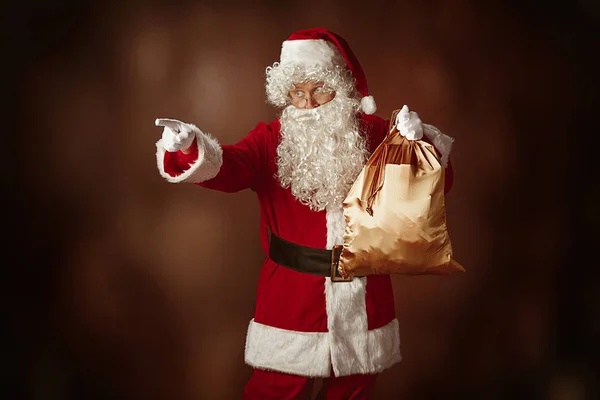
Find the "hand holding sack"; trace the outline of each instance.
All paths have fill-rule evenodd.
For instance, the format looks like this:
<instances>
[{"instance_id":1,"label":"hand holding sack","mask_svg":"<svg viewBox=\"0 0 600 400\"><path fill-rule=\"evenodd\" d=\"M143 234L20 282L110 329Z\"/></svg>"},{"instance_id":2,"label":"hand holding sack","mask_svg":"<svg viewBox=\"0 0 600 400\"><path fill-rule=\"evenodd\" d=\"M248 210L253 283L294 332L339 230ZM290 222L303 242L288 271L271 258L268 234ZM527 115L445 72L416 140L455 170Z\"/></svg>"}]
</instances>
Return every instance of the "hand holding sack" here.
<instances>
[{"instance_id":1,"label":"hand holding sack","mask_svg":"<svg viewBox=\"0 0 600 400\"><path fill-rule=\"evenodd\" d=\"M408 107L405 104L402 109L398 112L395 119L393 118L389 121L395 121L396 128L400 133L403 137L405 137L409 140L421 140L423 136L423 126L422 122L417 113L413 111L409 111Z\"/></svg>"},{"instance_id":2,"label":"hand holding sack","mask_svg":"<svg viewBox=\"0 0 600 400\"><path fill-rule=\"evenodd\" d=\"M452 247L447 227L444 200L444 170L434 146L422 140L423 126L417 114L409 111L405 105L402 110L393 112L388 135L371 156L351 189L343 204L346 223L343 248L340 256L339 273L345 277L378 274L447 274L465 271L452 257Z\"/></svg>"}]
</instances>

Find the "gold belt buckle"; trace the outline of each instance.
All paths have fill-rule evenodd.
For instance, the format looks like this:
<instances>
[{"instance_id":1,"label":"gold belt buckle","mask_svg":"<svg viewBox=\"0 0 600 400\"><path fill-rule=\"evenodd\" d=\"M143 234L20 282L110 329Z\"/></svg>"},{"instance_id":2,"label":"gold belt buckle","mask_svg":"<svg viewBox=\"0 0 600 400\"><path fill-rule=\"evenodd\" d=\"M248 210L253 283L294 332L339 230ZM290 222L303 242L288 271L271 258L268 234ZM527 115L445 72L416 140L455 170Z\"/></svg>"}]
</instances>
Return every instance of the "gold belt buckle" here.
<instances>
[{"instance_id":1,"label":"gold belt buckle","mask_svg":"<svg viewBox=\"0 0 600 400\"><path fill-rule=\"evenodd\" d=\"M350 282L354 279L351 275L346 278L342 277L343 276L338 276L339 269L339 262L341 253L343 249L343 245L335 245L332 249L332 255L331 264L330 277L332 282Z\"/></svg>"}]
</instances>

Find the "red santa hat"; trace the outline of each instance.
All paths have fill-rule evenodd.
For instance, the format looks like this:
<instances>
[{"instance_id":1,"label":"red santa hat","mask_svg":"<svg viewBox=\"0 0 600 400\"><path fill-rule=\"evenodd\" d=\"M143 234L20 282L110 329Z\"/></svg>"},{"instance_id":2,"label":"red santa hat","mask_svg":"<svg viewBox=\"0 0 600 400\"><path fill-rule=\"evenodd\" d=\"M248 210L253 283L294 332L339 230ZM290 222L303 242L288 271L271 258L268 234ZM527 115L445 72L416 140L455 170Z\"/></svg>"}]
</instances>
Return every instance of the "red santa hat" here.
<instances>
[{"instance_id":1,"label":"red santa hat","mask_svg":"<svg viewBox=\"0 0 600 400\"><path fill-rule=\"evenodd\" d=\"M362 95L361 102L361 109L367 114L373 114L376 110L376 105L373 97L369 95L366 78L363 70L358 60L347 43L342 37L335 33L323 28L314 28L305 30L298 31L289 36L287 40L283 42L280 59L280 65L297 64L303 65L306 67L319 66L332 68L336 66L347 66L355 79L355 87L358 93Z\"/></svg>"}]
</instances>

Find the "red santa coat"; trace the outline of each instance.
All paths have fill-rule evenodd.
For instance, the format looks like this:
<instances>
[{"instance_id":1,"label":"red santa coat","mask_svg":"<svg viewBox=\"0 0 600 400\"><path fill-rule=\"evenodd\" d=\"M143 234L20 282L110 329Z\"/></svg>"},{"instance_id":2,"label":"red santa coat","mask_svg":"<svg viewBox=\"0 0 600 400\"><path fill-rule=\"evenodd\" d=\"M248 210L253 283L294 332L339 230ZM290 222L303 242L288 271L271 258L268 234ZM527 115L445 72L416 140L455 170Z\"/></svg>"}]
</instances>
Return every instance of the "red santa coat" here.
<instances>
[{"instance_id":1,"label":"red santa coat","mask_svg":"<svg viewBox=\"0 0 600 400\"><path fill-rule=\"evenodd\" d=\"M324 211L314 212L294 198L289 189L283 189L277 179L276 150L281 138L279 119L267 124L261 123L237 144L220 146L214 138L197 131L195 136L198 146L192 154L166 152L160 140L157 144L157 163L161 175L171 182L191 182L207 188L231 193L250 188L257 194L260 205L260 234L263 251L267 254L258 281L255 315L248 328L245 356L246 363L255 368L313 377L328 377L333 369L335 376L378 373L401 360L398 322L396 318L391 280L389 275L375 275L355 279L351 282L332 283L329 278L301 273L278 265L269 258L268 228L278 236L288 241L305 246L326 249L342 243L345 225L341 203L330 206ZM369 150L373 151L382 140L387 132L387 122L379 117L360 113L359 117L362 130L367 137Z\"/></svg>"}]
</instances>

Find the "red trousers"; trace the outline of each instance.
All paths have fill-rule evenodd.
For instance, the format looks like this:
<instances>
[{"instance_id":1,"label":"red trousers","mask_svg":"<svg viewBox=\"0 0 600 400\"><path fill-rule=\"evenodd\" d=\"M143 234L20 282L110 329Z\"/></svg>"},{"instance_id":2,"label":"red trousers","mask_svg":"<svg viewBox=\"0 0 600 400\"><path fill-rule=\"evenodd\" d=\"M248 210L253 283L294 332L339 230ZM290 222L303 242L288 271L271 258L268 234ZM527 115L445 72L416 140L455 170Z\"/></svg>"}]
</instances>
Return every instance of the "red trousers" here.
<instances>
[{"instance_id":1,"label":"red trousers","mask_svg":"<svg viewBox=\"0 0 600 400\"><path fill-rule=\"evenodd\" d=\"M313 391L314 379L271 371L255 370L244 390L244 400L310 400ZM354 375L350 376L323 378L323 386L316 400L365 400L370 398L377 375Z\"/></svg>"}]
</instances>

